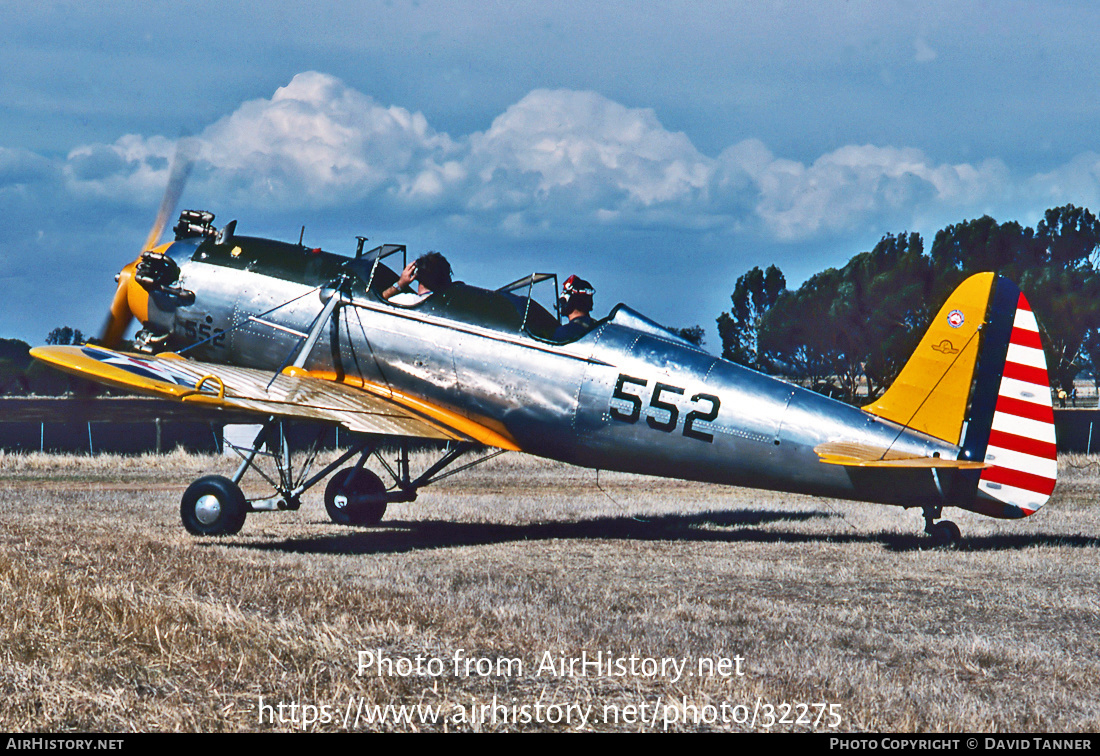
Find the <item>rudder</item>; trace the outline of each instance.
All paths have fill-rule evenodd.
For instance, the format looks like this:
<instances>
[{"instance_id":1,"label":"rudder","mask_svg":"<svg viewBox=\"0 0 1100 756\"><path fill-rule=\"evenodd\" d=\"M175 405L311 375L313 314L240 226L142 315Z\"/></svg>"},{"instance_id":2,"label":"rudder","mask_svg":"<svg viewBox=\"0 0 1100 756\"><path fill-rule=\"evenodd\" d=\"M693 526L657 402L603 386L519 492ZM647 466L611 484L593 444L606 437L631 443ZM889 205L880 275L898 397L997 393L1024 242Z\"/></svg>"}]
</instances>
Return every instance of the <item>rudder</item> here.
<instances>
[{"instance_id":1,"label":"rudder","mask_svg":"<svg viewBox=\"0 0 1100 756\"><path fill-rule=\"evenodd\" d=\"M1018 518L1032 514L1045 504L1054 490L1057 477L1056 439L1048 372L1037 321L1026 298L1012 282L998 277L997 290L990 307L988 345L983 345L983 358L976 379L970 420L963 443L963 454L975 459L982 459L991 466L981 471L971 509L997 517Z\"/></svg>"},{"instance_id":2,"label":"rudder","mask_svg":"<svg viewBox=\"0 0 1100 756\"><path fill-rule=\"evenodd\" d=\"M959 460L983 460L988 466L981 470L960 472L947 502L995 517L1018 518L1034 513L1048 500L1057 478L1055 436L1048 375L1037 323L1026 298L1011 281L991 273L980 273L965 280L948 298L892 386L876 401L864 407L864 411L960 446Z\"/></svg>"}]
</instances>

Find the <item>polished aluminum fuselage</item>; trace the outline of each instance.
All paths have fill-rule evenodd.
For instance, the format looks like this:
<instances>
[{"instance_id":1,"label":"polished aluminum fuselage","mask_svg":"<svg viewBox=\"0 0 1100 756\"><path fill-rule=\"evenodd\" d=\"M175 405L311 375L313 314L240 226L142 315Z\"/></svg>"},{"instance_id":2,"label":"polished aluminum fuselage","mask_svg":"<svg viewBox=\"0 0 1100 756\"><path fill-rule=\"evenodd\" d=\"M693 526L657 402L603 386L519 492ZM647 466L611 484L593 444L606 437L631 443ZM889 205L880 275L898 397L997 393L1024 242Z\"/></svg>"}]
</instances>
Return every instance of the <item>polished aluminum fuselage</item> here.
<instances>
[{"instance_id":1,"label":"polished aluminum fuselage","mask_svg":"<svg viewBox=\"0 0 1100 756\"><path fill-rule=\"evenodd\" d=\"M360 290L351 291L305 362L308 369L390 386L447 408L514 439L523 451L583 466L668 477L914 506L946 499L950 481L928 470L856 468L822 463L814 448L826 442L846 442L920 456L956 457L959 448L810 391L713 357L623 306L588 335L570 344L553 344L518 329L508 330L421 308L400 308ZM180 287L196 293L193 304L150 301L149 323L172 333L176 343L196 344L188 357L276 371L299 344L332 292L250 271L232 269L191 260L196 246L185 242L173 245L168 253L180 266Z\"/></svg>"}]
</instances>

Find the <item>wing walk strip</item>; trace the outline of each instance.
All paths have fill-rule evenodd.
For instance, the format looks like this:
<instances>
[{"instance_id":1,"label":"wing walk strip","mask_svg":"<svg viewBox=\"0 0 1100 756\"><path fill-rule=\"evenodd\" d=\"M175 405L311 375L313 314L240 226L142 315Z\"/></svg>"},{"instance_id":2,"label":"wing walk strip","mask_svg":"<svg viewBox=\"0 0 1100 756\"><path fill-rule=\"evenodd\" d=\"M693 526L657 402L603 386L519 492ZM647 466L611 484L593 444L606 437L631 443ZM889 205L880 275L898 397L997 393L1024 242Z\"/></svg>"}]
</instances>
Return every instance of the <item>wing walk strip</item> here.
<instances>
[{"instance_id":1,"label":"wing walk strip","mask_svg":"<svg viewBox=\"0 0 1100 756\"><path fill-rule=\"evenodd\" d=\"M985 460L990 466L982 471L978 486L980 491L995 499L1018 507L1026 514L1031 514L1043 505L1054 489L1057 473L1055 435L1048 374L1036 320L1024 295L1019 294L1010 341L998 394Z\"/></svg>"},{"instance_id":2,"label":"wing walk strip","mask_svg":"<svg viewBox=\"0 0 1100 756\"><path fill-rule=\"evenodd\" d=\"M198 403L225 404L264 413L285 414L315 419L340 422L353 431L415 436L454 440L461 437L419 417L411 417L392 404L357 391L351 397L343 386L322 381L278 375L269 390L270 372L180 360L173 363L174 368L190 375L196 382L205 375L216 375L225 387L224 399L204 392L189 395L184 400Z\"/></svg>"}]
</instances>

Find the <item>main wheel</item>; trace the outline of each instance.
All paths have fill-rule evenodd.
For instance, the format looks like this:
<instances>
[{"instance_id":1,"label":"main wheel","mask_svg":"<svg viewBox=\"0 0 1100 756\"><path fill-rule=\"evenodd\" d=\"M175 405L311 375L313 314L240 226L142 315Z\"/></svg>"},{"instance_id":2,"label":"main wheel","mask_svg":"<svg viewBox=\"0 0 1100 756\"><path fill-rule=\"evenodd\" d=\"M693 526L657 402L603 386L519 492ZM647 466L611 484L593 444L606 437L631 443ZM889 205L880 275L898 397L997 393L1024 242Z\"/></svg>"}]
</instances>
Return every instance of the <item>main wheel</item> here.
<instances>
[{"instance_id":1,"label":"main wheel","mask_svg":"<svg viewBox=\"0 0 1100 756\"><path fill-rule=\"evenodd\" d=\"M370 470L351 467L339 471L330 479L325 492L325 507L333 522L344 525L373 525L378 523L386 513L385 486L382 480Z\"/></svg>"},{"instance_id":2,"label":"main wheel","mask_svg":"<svg viewBox=\"0 0 1100 756\"><path fill-rule=\"evenodd\" d=\"M195 480L186 490L181 501L181 519L186 530L191 534L202 536L231 535L239 532L245 521L248 509L247 503L241 490L234 482L222 476L212 475Z\"/></svg>"},{"instance_id":3,"label":"main wheel","mask_svg":"<svg viewBox=\"0 0 1100 756\"><path fill-rule=\"evenodd\" d=\"M930 532L930 536L937 547L943 547L956 545L961 539L961 532L957 525L950 521L943 520L932 525Z\"/></svg>"}]
</instances>

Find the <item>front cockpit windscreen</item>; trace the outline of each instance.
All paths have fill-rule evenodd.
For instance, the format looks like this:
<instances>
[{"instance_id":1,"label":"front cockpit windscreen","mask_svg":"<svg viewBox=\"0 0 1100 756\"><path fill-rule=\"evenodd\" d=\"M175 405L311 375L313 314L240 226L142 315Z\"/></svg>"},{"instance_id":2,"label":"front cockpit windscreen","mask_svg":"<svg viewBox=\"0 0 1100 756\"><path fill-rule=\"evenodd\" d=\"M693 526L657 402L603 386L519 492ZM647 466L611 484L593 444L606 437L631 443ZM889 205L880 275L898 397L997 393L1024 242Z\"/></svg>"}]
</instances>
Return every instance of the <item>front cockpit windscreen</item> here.
<instances>
[{"instance_id":1,"label":"front cockpit windscreen","mask_svg":"<svg viewBox=\"0 0 1100 756\"><path fill-rule=\"evenodd\" d=\"M398 280L399 276L391 267L383 262L387 258L393 261L392 265L400 264L402 270L405 264L406 252L406 246L389 244L377 247L364 254L346 262L344 268L358 279L361 290L368 290L380 298L383 291L392 286ZM401 253L400 259L392 256Z\"/></svg>"},{"instance_id":2,"label":"front cockpit windscreen","mask_svg":"<svg viewBox=\"0 0 1100 756\"><path fill-rule=\"evenodd\" d=\"M516 308L522 315L522 329L536 338L552 341L561 321L557 300L557 276L553 274L536 272L508 284L497 290L510 298Z\"/></svg>"}]
</instances>

